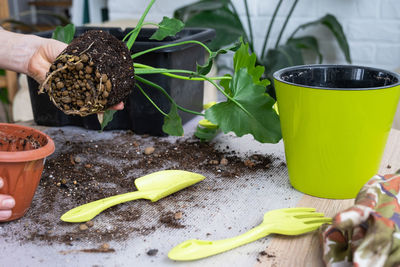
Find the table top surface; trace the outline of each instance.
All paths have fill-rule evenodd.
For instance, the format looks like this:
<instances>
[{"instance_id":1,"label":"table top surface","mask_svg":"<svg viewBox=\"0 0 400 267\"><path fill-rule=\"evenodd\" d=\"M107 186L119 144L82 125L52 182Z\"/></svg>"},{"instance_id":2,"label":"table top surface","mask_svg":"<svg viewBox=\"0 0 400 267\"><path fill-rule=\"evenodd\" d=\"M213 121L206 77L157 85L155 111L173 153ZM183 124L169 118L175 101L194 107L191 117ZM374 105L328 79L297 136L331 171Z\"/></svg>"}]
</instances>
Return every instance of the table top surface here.
<instances>
[{"instance_id":1,"label":"table top surface","mask_svg":"<svg viewBox=\"0 0 400 267\"><path fill-rule=\"evenodd\" d=\"M30 223L23 218L15 222L0 224L0 262L14 266L91 266L130 266L134 263L143 266L229 266L233 265L242 266L322 266L320 243L316 232L300 236L292 237L272 235L222 254L192 262L174 262L167 258L168 251L174 246L188 239L199 239L214 240L228 238L242 233L259 224L265 212L274 209L300 206L305 207L313 207L329 216L333 216L338 212L352 205L355 200L334 200L317 198L302 194L291 187L288 180L286 167L281 163L285 161L283 143L274 144L260 144L248 136L238 138L231 135L217 137L214 141L217 146L231 149L245 156L253 154L268 154L273 155L279 168L251 173L244 173L235 181L217 180L213 177L208 177L196 186L195 204L186 202L182 205L184 190L176 194L174 203L169 202L171 196L159 203L172 209L182 209L186 216L185 221L186 227L182 229L161 228L146 236L130 235L125 242L110 242L111 247L115 248L115 253L79 253L79 249L92 247L99 244L89 242L75 242L71 245L37 242L26 242L12 236L10 232L26 227ZM391 129L379 172L380 174L393 173L400 168L400 131ZM113 133L89 131L75 127L62 127L63 133L72 139L87 135L91 138L110 139L114 138ZM149 215L141 219L150 225L157 213L152 203L142 202L129 202L126 206L143 208ZM110 228L114 223L111 217L100 217L95 224ZM59 129L38 127L54 137ZM145 252L152 248L157 248L158 252L156 256L150 256ZM40 192L35 195L34 201L40 201L44 194ZM54 227L54 232L67 226L58 223ZM188 123L184 128L192 128L196 121ZM61 209L56 215L63 214ZM199 205L208 208L199 209Z\"/></svg>"}]
</instances>

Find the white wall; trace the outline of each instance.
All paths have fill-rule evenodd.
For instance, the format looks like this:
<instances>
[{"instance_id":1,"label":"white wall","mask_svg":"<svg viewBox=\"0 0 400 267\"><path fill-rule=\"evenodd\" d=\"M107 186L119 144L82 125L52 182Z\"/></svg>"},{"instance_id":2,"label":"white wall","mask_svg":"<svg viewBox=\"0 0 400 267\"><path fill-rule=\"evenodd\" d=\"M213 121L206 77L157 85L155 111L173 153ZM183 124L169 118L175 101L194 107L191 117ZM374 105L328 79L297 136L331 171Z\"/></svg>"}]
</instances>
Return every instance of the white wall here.
<instances>
[{"instance_id":1,"label":"white wall","mask_svg":"<svg viewBox=\"0 0 400 267\"><path fill-rule=\"evenodd\" d=\"M350 45L353 64L368 65L393 70L400 68L400 0L299 0L285 34L283 40L300 24L314 20L323 16L328 13L335 15L341 23ZM266 30L275 6L278 0L248 0L250 6L251 18L253 22L256 49L260 50ZM345 63L344 58L332 36L323 26L310 28L304 32L299 32L298 35L311 34L318 36L325 63ZM110 20L131 18L136 19L140 17L149 0L108 0ZM156 22L160 21L164 15L171 17L173 12L176 8L195 1L191 0L157 0L146 20ZM294 0L284 0L274 26L280 26ZM233 0L239 12L244 16L243 0ZM275 27L269 45L274 44L274 40L278 34L279 27ZM246 18L242 15L242 22L246 25Z\"/></svg>"}]
</instances>

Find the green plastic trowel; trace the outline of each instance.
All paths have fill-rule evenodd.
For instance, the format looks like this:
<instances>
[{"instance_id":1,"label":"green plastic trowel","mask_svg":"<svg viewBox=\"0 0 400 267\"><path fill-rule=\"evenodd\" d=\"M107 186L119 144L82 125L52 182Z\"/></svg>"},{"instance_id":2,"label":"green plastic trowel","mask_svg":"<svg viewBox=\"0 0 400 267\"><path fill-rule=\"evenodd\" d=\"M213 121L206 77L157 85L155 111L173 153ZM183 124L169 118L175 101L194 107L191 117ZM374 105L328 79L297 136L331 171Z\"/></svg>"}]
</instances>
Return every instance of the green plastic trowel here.
<instances>
[{"instance_id":1,"label":"green plastic trowel","mask_svg":"<svg viewBox=\"0 0 400 267\"><path fill-rule=\"evenodd\" d=\"M121 203L138 199L147 199L153 202L194 184L203 180L205 177L199 174L191 172L179 170L164 170L146 175L135 180L135 185L138 190L133 192L118 195L102 199L79 206L70 210L61 216L60 220L67 222L85 222L90 220L103 211L108 208Z\"/></svg>"}]
</instances>

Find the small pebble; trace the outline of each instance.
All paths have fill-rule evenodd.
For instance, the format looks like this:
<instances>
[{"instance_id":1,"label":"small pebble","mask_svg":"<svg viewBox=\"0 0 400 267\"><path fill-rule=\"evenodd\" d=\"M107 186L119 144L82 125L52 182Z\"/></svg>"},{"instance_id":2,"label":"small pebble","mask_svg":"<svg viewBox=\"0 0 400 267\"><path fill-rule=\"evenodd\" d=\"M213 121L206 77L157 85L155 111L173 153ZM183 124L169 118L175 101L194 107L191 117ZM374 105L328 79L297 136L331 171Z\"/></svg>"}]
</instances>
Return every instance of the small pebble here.
<instances>
[{"instance_id":1,"label":"small pebble","mask_svg":"<svg viewBox=\"0 0 400 267\"><path fill-rule=\"evenodd\" d=\"M92 221L87 221L85 224L89 227L93 227L94 226L94 222Z\"/></svg>"},{"instance_id":2,"label":"small pebble","mask_svg":"<svg viewBox=\"0 0 400 267\"><path fill-rule=\"evenodd\" d=\"M77 155L74 159L74 161L77 163L79 163L83 160L78 156Z\"/></svg>"},{"instance_id":3,"label":"small pebble","mask_svg":"<svg viewBox=\"0 0 400 267\"><path fill-rule=\"evenodd\" d=\"M84 231L88 230L88 226L85 224L80 224L79 226L79 230Z\"/></svg>"},{"instance_id":4,"label":"small pebble","mask_svg":"<svg viewBox=\"0 0 400 267\"><path fill-rule=\"evenodd\" d=\"M251 168L255 166L255 163L252 161L248 159L247 158L244 162L244 165L247 167Z\"/></svg>"},{"instance_id":5,"label":"small pebble","mask_svg":"<svg viewBox=\"0 0 400 267\"><path fill-rule=\"evenodd\" d=\"M178 220L182 218L183 214L182 212L176 212L174 215L175 220Z\"/></svg>"},{"instance_id":6,"label":"small pebble","mask_svg":"<svg viewBox=\"0 0 400 267\"><path fill-rule=\"evenodd\" d=\"M144 153L147 155L148 155L152 154L155 150L155 148L153 147L147 147L144 149Z\"/></svg>"},{"instance_id":7,"label":"small pebble","mask_svg":"<svg viewBox=\"0 0 400 267\"><path fill-rule=\"evenodd\" d=\"M223 165L227 165L228 164L228 160L226 158L222 158L220 161L220 164Z\"/></svg>"},{"instance_id":8,"label":"small pebble","mask_svg":"<svg viewBox=\"0 0 400 267\"><path fill-rule=\"evenodd\" d=\"M209 163L213 165L218 165L219 163L219 161L217 160L210 160L210 162Z\"/></svg>"}]
</instances>

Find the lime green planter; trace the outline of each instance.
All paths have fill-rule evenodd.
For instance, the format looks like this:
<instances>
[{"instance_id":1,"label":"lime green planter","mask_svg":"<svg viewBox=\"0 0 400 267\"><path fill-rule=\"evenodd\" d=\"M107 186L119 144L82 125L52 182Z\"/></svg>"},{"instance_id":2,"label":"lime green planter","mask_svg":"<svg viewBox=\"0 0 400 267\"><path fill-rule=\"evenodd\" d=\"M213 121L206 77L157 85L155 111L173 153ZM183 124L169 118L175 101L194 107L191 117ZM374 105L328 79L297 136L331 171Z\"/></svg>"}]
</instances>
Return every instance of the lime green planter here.
<instances>
[{"instance_id":1,"label":"lime green planter","mask_svg":"<svg viewBox=\"0 0 400 267\"><path fill-rule=\"evenodd\" d=\"M400 75L388 71L365 67L355 66L321 65L294 66L274 73L275 85L290 182L297 190L317 197L342 199L355 197L360 189L371 177L377 173L396 109L400 96Z\"/></svg>"}]
</instances>

